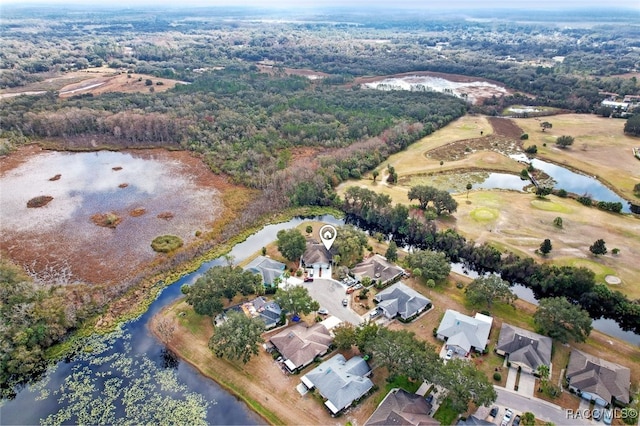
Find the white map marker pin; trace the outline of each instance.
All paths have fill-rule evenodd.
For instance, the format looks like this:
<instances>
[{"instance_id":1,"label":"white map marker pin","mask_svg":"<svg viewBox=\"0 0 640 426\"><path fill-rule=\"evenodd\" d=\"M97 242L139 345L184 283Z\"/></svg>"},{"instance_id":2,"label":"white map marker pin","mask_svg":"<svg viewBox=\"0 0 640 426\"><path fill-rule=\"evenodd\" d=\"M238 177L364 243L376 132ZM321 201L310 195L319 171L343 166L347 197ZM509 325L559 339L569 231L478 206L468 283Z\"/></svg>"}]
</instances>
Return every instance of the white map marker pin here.
<instances>
[{"instance_id":1,"label":"white map marker pin","mask_svg":"<svg viewBox=\"0 0 640 426\"><path fill-rule=\"evenodd\" d=\"M321 241L328 251L335 240L337 235L337 231L335 227L331 225L324 225L319 232Z\"/></svg>"}]
</instances>

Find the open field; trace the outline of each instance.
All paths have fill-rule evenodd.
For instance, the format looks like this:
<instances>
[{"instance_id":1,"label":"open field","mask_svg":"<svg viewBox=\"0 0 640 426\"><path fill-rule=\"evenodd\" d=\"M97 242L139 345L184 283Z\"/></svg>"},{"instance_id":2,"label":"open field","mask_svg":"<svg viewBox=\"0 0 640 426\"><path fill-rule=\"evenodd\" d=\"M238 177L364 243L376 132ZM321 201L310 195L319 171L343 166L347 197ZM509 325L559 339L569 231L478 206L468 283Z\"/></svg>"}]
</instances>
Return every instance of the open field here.
<instances>
[{"instance_id":1,"label":"open field","mask_svg":"<svg viewBox=\"0 0 640 426\"><path fill-rule=\"evenodd\" d=\"M166 91L174 87L179 81L142 74L129 74L105 67L77 71L73 71L59 75L54 75L45 80L16 88L0 90L0 99L25 94L39 94L48 91L58 91L60 97L68 97L86 94L96 95L111 92L124 92L128 93L139 92L149 93L152 87L154 92ZM152 80L152 85L146 85L146 79Z\"/></svg>"},{"instance_id":2,"label":"open field","mask_svg":"<svg viewBox=\"0 0 640 426\"><path fill-rule=\"evenodd\" d=\"M586 266L594 271L599 282L604 282L605 275L614 275L622 279L622 284L609 287L619 290L633 299L640 297L640 287L637 283L640 268L634 260L640 257L640 221L635 216L609 214L595 208L586 207L573 200L550 196L546 199L540 199L531 194L504 190L472 190L467 197L466 191L453 195L459 205L454 217L441 221L440 226L454 228L463 235L478 242L487 242L504 251L511 251L522 256L531 256L540 262L552 262L563 265ZM421 184L436 185L440 173L457 173L480 169L519 172L522 168L521 164L493 150L494 146L478 145L472 139L485 140L491 127L487 117L465 116L414 144L404 151L392 156L379 168L380 178L375 183L369 175L360 180L344 182L337 190L342 195L347 187L355 185L389 195L394 203L410 204L407 195L411 185ZM604 119L600 117L570 114L552 117L553 128L544 133L539 129L539 121L534 119L522 119L514 121L530 134L529 144L533 144L536 137L545 138L547 132L556 132L556 119L560 129L582 129L583 134L593 131L602 138L594 137L593 147L583 151L578 143L566 152L551 147L543 148L540 141L538 147L553 153L555 162L561 154L569 166L593 169L602 163L605 171L616 176L611 180L617 182L630 181L633 176L640 176L640 165L628 149L627 158L620 160L622 172L614 172L613 166L605 164L608 157L601 152L591 160L595 165L584 164L591 150L605 151L610 148L619 155L611 155L616 165L632 139L622 135L623 121ZM467 157L460 160L446 161L440 166L439 161L430 157L439 152L451 155L449 147L459 145L461 141L472 148ZM596 257L589 252L589 246L599 238L604 239L609 250L608 255ZM545 238L551 239L554 249L546 259L534 253ZM384 180L387 164L393 165L399 176L399 185L388 185ZM559 230L553 224L554 217L562 217L565 227ZM510 130L512 140L516 132L506 126L497 135L509 138L503 134ZM609 254L614 247L621 251L618 255ZM584 162L578 164L574 157Z\"/></svg>"},{"instance_id":3,"label":"open field","mask_svg":"<svg viewBox=\"0 0 640 426\"><path fill-rule=\"evenodd\" d=\"M538 149L537 157L551 161L583 172L589 175L595 176L625 198L640 203L639 199L634 196L633 189L634 185L640 183L640 161L633 156L632 147L640 147L640 139L627 136L623 133L625 120L604 118L595 115L575 114L563 114L544 118L515 119L516 124L529 134L529 138L525 145L537 145ZM555 146L556 137L566 135L576 138L573 145L566 149L560 149ZM541 121L549 121L553 127L543 132L540 126Z\"/></svg>"}]
</instances>

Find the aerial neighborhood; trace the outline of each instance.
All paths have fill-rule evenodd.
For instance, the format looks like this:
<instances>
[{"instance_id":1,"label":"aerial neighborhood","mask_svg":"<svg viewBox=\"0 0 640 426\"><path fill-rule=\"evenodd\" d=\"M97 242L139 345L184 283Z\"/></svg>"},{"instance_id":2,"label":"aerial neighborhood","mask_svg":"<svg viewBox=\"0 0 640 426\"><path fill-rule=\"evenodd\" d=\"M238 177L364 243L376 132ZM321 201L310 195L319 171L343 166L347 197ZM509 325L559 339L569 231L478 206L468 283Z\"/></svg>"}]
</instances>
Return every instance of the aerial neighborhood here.
<instances>
[{"instance_id":1,"label":"aerial neighborhood","mask_svg":"<svg viewBox=\"0 0 640 426\"><path fill-rule=\"evenodd\" d=\"M517 320L518 310L526 307L514 297L496 296L491 306L499 305L508 314L495 316L481 304L452 303L437 291L444 281L455 277L462 302L477 285L504 285L503 281L491 276L469 278L464 273L449 275L449 265L439 265L436 254L422 251L394 253L385 241L373 241L349 226L335 226L336 239L328 242L320 235L314 235L322 224L314 223L303 228L279 232L278 241L246 261L238 272L254 274L263 294L254 298L242 297L239 303L228 305L216 318L216 327L223 327L229 312L241 312L244 317L259 319L262 337L246 344L261 346L254 354L269 359L272 386L285 376L289 394L302 403L321 404L329 417L356 416L369 425L394 424L421 425L454 422L463 425L517 424L535 418L560 424L559 409L539 412L527 403L532 397L540 405L568 404L566 411L591 406L590 415L607 419L630 402L630 369L564 345ZM427 274L409 266L422 261L434 272L444 267L434 286L421 276ZM466 380L468 389L460 390L453 383ZM375 251L385 249L394 261ZM254 360L248 358L244 368L250 368ZM352 264L338 261L351 258ZM410 382L397 381L401 376Z\"/></svg>"}]
</instances>

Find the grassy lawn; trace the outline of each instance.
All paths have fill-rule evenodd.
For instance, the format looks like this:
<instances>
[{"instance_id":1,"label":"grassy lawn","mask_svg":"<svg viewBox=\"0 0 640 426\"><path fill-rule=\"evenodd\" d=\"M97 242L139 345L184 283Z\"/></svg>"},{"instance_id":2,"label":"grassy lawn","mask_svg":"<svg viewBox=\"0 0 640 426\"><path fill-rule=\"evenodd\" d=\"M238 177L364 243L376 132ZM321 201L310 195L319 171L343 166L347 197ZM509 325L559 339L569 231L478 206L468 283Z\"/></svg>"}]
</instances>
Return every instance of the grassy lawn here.
<instances>
[{"instance_id":1,"label":"grassy lawn","mask_svg":"<svg viewBox=\"0 0 640 426\"><path fill-rule=\"evenodd\" d=\"M461 413L459 413L452 409L450 399L446 397L435 413L433 417L437 420L444 425L453 425Z\"/></svg>"}]
</instances>

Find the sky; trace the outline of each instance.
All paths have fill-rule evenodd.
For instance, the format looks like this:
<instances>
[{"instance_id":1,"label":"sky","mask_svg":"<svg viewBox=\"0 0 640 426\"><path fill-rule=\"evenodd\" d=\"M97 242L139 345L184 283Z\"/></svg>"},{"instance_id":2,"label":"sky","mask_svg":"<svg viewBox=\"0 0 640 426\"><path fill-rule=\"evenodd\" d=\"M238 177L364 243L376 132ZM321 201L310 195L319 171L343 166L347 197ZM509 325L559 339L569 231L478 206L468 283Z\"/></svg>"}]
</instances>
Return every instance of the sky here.
<instances>
[{"instance_id":1,"label":"sky","mask_svg":"<svg viewBox=\"0 0 640 426\"><path fill-rule=\"evenodd\" d=\"M430 8L447 9L530 9L554 10L573 9L600 9L604 8L633 9L640 10L640 0L617 0L613 2L602 2L602 0L539 0L533 1L511 0L385 0L225 0L182 0L178 2L174 0L111 0L107 3L113 6L167 6L171 7L208 6L242 6L268 8L283 8L292 9L297 8L334 7L367 8L372 7L426 9ZM19 4L80 4L86 6L94 4L104 6L106 2L98 0L21 0ZM17 3L10 0L6 3Z\"/></svg>"}]
</instances>

